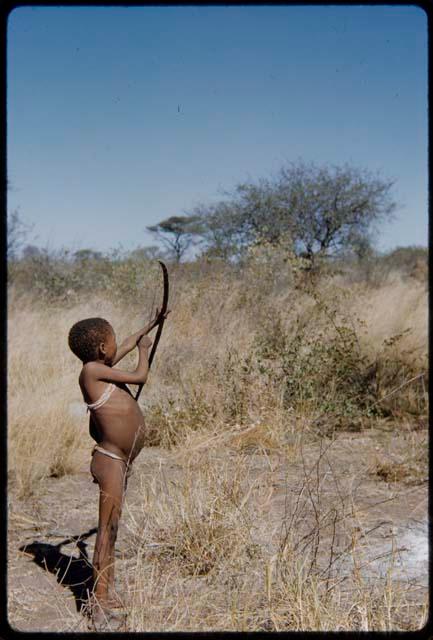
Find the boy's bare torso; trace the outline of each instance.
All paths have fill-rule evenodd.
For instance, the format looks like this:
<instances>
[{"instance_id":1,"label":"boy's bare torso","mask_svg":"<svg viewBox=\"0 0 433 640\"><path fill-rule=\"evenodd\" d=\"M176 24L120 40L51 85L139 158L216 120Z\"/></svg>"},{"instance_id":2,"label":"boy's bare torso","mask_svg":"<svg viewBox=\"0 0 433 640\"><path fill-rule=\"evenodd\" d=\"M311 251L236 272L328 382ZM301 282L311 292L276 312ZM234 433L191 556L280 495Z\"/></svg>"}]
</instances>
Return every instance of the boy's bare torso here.
<instances>
[{"instance_id":1,"label":"boy's bare torso","mask_svg":"<svg viewBox=\"0 0 433 640\"><path fill-rule=\"evenodd\" d=\"M106 402L96 409L90 411L89 433L96 442L109 451L117 454L131 463L144 446L145 434L145 424L143 416L139 407L125 383L115 383L115 388ZM89 404L98 400L107 388L109 383L93 379L85 364L80 375L79 381L85 401Z\"/></svg>"}]
</instances>

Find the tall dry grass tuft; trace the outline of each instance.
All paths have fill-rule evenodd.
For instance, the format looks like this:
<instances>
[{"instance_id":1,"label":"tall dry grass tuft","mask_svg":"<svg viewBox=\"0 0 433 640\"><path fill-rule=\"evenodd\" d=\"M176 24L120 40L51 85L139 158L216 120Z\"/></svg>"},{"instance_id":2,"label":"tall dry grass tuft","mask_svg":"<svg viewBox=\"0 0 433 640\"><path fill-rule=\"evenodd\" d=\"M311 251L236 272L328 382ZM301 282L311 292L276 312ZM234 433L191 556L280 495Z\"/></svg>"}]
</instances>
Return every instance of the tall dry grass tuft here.
<instances>
[{"instance_id":1,"label":"tall dry grass tuft","mask_svg":"<svg viewBox=\"0 0 433 640\"><path fill-rule=\"evenodd\" d=\"M146 548L149 542L157 548L158 562L175 567L181 575L204 576L221 571L226 565L239 562L240 556L254 553L251 535L252 521L246 505L251 486L246 463L234 468L230 460L213 459L208 452L206 456L187 466L180 482L169 480L161 473L159 478L153 480L149 486L147 482L142 482L141 493L143 497L142 512L130 517L129 531L133 547Z\"/></svg>"}]
</instances>

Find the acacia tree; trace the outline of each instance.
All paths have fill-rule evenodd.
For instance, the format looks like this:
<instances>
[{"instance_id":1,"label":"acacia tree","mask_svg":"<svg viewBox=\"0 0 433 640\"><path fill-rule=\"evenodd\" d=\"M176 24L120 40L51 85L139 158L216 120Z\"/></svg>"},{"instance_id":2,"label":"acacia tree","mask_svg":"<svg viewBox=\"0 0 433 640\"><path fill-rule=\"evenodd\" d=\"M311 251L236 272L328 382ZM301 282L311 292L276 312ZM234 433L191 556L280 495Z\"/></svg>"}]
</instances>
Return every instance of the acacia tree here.
<instances>
[{"instance_id":1,"label":"acacia tree","mask_svg":"<svg viewBox=\"0 0 433 640\"><path fill-rule=\"evenodd\" d=\"M238 185L226 201L212 207L201 206L202 229L208 229L210 220L215 231L219 226L219 234L237 240L238 249L262 241L274 244L284 242L285 246L313 262L316 256L335 255L348 250L361 251L370 241L372 232L379 221L391 217L396 206L390 194L393 181L383 179L365 170L347 165L318 167L314 164L300 162L285 165L273 179L262 179L255 183L245 183ZM208 232L203 238L211 245L214 238Z\"/></svg>"},{"instance_id":2,"label":"acacia tree","mask_svg":"<svg viewBox=\"0 0 433 640\"><path fill-rule=\"evenodd\" d=\"M348 249L358 250L370 241L371 234L378 222L391 217L397 205L389 193L394 184L392 180L385 180L364 169L348 166L318 167L313 164L298 163L282 168L279 174L275 190L278 207L282 212L286 212L288 224L297 250L311 260L317 255L337 254Z\"/></svg>"},{"instance_id":3,"label":"acacia tree","mask_svg":"<svg viewBox=\"0 0 433 640\"><path fill-rule=\"evenodd\" d=\"M146 227L152 234L164 244L177 262L179 262L191 245L194 244L200 221L198 216L193 215L191 216L173 216L160 222L156 225Z\"/></svg>"},{"instance_id":4,"label":"acacia tree","mask_svg":"<svg viewBox=\"0 0 433 640\"><path fill-rule=\"evenodd\" d=\"M103 256L102 252L96 251L92 249L87 248L83 249L80 249L74 252L73 257L74 262L84 264L93 261L102 260Z\"/></svg>"},{"instance_id":5,"label":"acacia tree","mask_svg":"<svg viewBox=\"0 0 433 640\"><path fill-rule=\"evenodd\" d=\"M194 210L194 216L196 220L195 227L196 242L203 247L202 256L227 260L238 254L248 244L245 233L240 227L235 203L221 201L211 205L198 205Z\"/></svg>"}]
</instances>

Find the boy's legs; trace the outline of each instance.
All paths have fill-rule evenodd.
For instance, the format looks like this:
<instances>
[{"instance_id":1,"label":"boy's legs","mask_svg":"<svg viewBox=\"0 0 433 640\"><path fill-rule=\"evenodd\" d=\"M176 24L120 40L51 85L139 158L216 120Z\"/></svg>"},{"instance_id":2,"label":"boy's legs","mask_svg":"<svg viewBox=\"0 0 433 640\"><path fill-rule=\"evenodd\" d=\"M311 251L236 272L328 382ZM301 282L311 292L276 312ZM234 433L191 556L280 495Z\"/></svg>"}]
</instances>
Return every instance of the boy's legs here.
<instances>
[{"instance_id":1,"label":"boy's legs","mask_svg":"<svg viewBox=\"0 0 433 640\"><path fill-rule=\"evenodd\" d=\"M121 461L115 460L96 451L93 457L91 467L92 473L97 480L100 488L98 533L96 538L93 562L94 572L94 594L101 605L111 606L111 593L114 587L114 549L121 512L124 491L125 473L125 466Z\"/></svg>"}]
</instances>

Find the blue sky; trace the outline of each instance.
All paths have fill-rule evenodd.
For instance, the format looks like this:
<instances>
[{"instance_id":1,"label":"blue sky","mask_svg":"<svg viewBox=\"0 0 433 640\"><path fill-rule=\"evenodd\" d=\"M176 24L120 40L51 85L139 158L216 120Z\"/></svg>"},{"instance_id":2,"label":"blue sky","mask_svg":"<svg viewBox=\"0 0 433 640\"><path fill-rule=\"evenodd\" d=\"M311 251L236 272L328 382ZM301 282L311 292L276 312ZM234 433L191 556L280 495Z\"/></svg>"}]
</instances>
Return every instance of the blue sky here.
<instances>
[{"instance_id":1,"label":"blue sky","mask_svg":"<svg viewBox=\"0 0 433 640\"><path fill-rule=\"evenodd\" d=\"M384 250L412 244L427 245L427 17L420 8L412 6L240 6L192 7L21 7L10 14L8 29L8 141L9 211L19 208L22 218L35 226L29 241L41 247L93 248L104 251L120 245L126 249L155 243L144 228L173 215L184 215L200 202L213 202L240 181L273 175L284 162L301 159L318 163L343 164L348 162L396 180L393 195L400 205L395 222L381 226L377 248Z\"/></svg>"}]
</instances>

